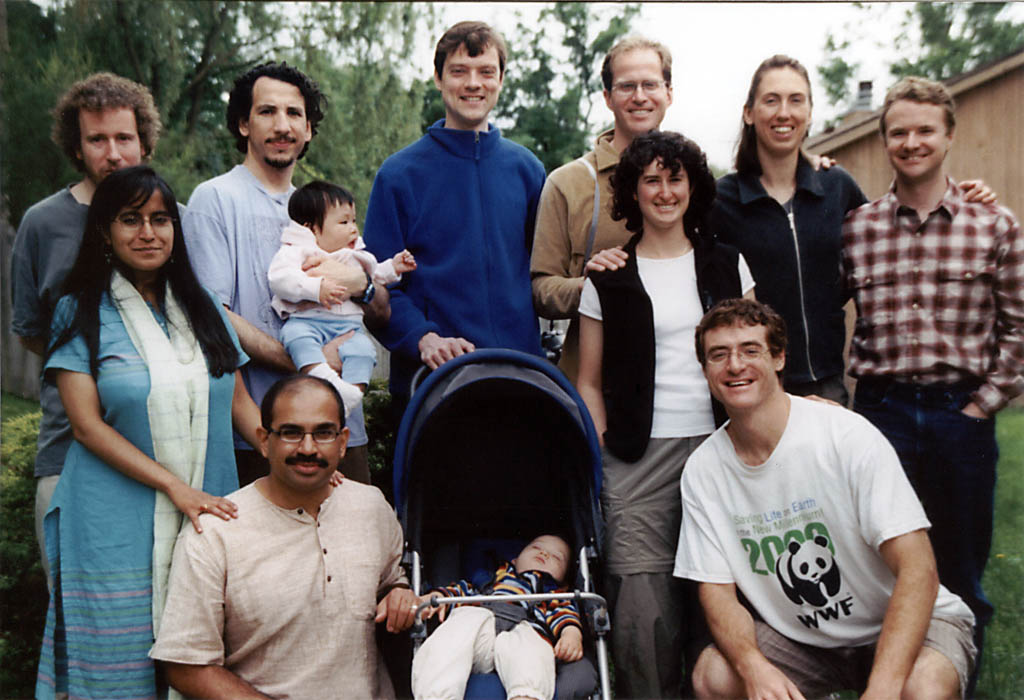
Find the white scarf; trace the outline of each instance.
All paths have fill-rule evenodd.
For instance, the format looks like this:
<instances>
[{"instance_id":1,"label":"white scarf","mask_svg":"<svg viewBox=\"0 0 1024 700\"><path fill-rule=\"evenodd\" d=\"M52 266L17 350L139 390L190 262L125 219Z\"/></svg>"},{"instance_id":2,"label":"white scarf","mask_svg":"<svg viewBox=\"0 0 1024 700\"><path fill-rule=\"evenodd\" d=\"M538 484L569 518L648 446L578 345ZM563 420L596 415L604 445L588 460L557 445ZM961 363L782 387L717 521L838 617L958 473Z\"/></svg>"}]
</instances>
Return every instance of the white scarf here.
<instances>
[{"instance_id":1,"label":"white scarf","mask_svg":"<svg viewBox=\"0 0 1024 700\"><path fill-rule=\"evenodd\" d=\"M205 357L184 312L171 291L169 283L165 283L164 302L168 333L164 332L143 297L116 268L111 277L111 297L134 347L147 365L150 382L147 408L155 461L196 490L203 488L207 440L209 403L209 373ZM152 611L154 637L158 632L160 619L166 599L166 590L174 544L180 529L191 524L164 493L157 491L155 500L152 580L153 584Z\"/></svg>"}]
</instances>

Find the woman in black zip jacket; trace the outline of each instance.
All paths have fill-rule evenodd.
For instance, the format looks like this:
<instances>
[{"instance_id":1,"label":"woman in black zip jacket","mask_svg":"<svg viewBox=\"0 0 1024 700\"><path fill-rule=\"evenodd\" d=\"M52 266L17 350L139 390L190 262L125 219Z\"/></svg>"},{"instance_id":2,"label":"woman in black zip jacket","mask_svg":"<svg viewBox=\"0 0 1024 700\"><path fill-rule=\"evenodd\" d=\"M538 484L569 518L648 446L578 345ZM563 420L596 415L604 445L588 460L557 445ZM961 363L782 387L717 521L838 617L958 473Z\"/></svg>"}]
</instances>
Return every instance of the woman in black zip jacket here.
<instances>
[{"instance_id":1,"label":"woman in black zip jacket","mask_svg":"<svg viewBox=\"0 0 1024 700\"><path fill-rule=\"evenodd\" d=\"M749 263L758 285L759 300L772 306L786 321L788 340L784 385L787 392L799 395L815 394L846 405L848 396L843 383L846 326L839 277L839 258L842 223L847 213L868 201L854 180L843 168L817 169L801 150L811 123L811 89L807 71L798 60L778 54L763 61L753 75L743 111L743 123L735 161L736 171L721 178L710 222L718 239L740 250Z\"/></svg>"},{"instance_id":2,"label":"woman in black zip jacket","mask_svg":"<svg viewBox=\"0 0 1024 700\"><path fill-rule=\"evenodd\" d=\"M613 219L624 220L634 235L619 254L623 267L589 272L580 302L580 358L578 388L591 414L603 448L602 504L606 521L606 553L617 693L629 697L672 697L680 694L684 614L680 583L672 577L681 513L679 481L686 458L725 416L715 409L694 350L694 328L706 310L721 299L753 294L753 280L745 262L735 249L715 242L706 223L717 190L703 151L693 142L676 133L655 131L634 140L622 155L611 180Z\"/></svg>"},{"instance_id":3,"label":"woman in black zip jacket","mask_svg":"<svg viewBox=\"0 0 1024 700\"><path fill-rule=\"evenodd\" d=\"M839 270L842 225L847 213L868 201L850 174L838 166L817 168L817 156L807 156L801 149L811 124L812 98L808 71L798 60L782 54L766 58L754 72L743 109L743 121L735 159L736 171L719 178L716 201L710 215L712 229L720 241L736 247L745 257L757 282L759 299L774 308L786 322L788 339L784 388L795 395L817 395L846 405L849 399L844 385L845 291L841 289ZM979 180L960 182L970 201L994 202L995 194Z\"/></svg>"}]
</instances>

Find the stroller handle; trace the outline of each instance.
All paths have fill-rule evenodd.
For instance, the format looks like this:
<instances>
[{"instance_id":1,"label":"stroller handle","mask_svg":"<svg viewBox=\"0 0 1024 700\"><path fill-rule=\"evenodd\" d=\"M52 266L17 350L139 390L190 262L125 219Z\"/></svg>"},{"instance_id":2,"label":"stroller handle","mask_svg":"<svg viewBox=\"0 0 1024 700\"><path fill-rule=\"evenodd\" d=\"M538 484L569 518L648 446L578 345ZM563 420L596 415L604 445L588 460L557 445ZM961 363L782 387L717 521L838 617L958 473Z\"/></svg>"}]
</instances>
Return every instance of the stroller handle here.
<instances>
[{"instance_id":1,"label":"stroller handle","mask_svg":"<svg viewBox=\"0 0 1024 700\"><path fill-rule=\"evenodd\" d=\"M594 602L601 606L607 606L606 599L598 594L576 590L559 593L533 594L498 595L444 596L432 595L429 600L421 603L417 606L414 615L418 621L424 609L467 603L504 602L512 603L519 602L537 602L572 599L577 602L583 601Z\"/></svg>"},{"instance_id":2,"label":"stroller handle","mask_svg":"<svg viewBox=\"0 0 1024 700\"><path fill-rule=\"evenodd\" d=\"M410 381L409 396L412 396L416 391L422 382L432 371L427 365L421 364L414 374Z\"/></svg>"}]
</instances>

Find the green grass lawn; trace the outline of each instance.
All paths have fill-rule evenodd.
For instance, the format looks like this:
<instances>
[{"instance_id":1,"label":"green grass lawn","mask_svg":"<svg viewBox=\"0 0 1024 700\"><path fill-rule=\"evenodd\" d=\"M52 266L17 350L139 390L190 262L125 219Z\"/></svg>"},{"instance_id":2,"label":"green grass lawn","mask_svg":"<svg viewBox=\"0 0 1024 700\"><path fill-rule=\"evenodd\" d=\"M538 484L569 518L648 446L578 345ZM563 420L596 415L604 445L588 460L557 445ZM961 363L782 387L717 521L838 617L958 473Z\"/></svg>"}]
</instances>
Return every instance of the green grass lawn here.
<instances>
[{"instance_id":1,"label":"green grass lawn","mask_svg":"<svg viewBox=\"0 0 1024 700\"><path fill-rule=\"evenodd\" d=\"M984 662L976 696L990 700L1006 700L1024 697L1024 408L1010 408L1000 413L997 422L997 434L1001 452L996 499L994 543L984 582L986 592L996 607L996 615L987 630ZM3 392L0 407L5 424L10 419L38 408L36 403ZM17 676L23 687L31 688L35 668L3 669L11 676ZM27 531L23 537L30 557L35 557L33 535ZM0 581L14 573L0 570ZM0 436L0 443L9 437L6 430ZM0 697L12 697L0 687ZM3 519L5 523L11 521L9 512ZM4 650L0 643L0 657Z\"/></svg>"},{"instance_id":2,"label":"green grass lawn","mask_svg":"<svg viewBox=\"0 0 1024 700\"><path fill-rule=\"evenodd\" d=\"M997 435L1001 452L996 493L995 524L993 548L984 579L984 589L996 608L994 619L987 628L983 663L977 696L994 700L1024 697L1024 409L1013 408L1002 411L997 418Z\"/></svg>"}]
</instances>

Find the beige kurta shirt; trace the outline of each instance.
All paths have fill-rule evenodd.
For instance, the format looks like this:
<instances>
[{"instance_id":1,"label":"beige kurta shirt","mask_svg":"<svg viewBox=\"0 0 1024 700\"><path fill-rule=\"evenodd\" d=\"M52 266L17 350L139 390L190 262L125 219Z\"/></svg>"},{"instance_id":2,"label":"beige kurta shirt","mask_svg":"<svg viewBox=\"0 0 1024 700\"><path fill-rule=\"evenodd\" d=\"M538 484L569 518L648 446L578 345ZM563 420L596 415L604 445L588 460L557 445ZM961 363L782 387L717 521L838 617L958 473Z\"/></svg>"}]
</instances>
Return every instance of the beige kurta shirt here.
<instances>
[{"instance_id":1,"label":"beige kurta shirt","mask_svg":"<svg viewBox=\"0 0 1024 700\"><path fill-rule=\"evenodd\" d=\"M573 161L554 170L546 181L539 204L531 262L531 281L535 308L541 317L553 319L572 319L564 345L560 367L571 381L575 382L578 362L578 309L585 262L586 246L593 216L594 198L594 179L584 164ZM613 130L608 130L597 137L594 150L581 156L595 168L600 196L598 222L591 255L605 249L625 244L631 236L623 222L611 220L611 202L610 177L618 163L620 154L612 146Z\"/></svg>"},{"instance_id":2,"label":"beige kurta shirt","mask_svg":"<svg viewBox=\"0 0 1024 700\"><path fill-rule=\"evenodd\" d=\"M238 505L239 519L228 521L204 514L202 535L185 527L176 545L162 630L149 655L155 659L198 665L223 665L261 692L275 698L393 698L393 690L376 648L374 619L378 598L406 580L399 566L403 539L398 521L379 490L346 479L323 503L317 519L302 510L287 510L270 503L252 484L228 496Z\"/></svg>"}]
</instances>

